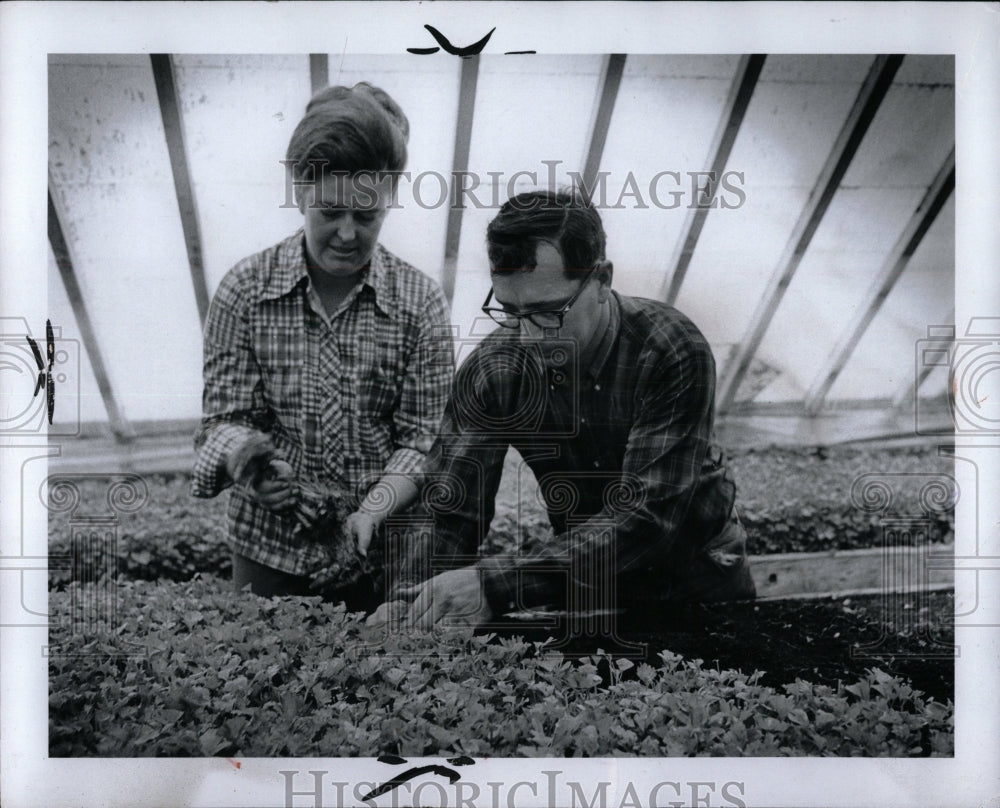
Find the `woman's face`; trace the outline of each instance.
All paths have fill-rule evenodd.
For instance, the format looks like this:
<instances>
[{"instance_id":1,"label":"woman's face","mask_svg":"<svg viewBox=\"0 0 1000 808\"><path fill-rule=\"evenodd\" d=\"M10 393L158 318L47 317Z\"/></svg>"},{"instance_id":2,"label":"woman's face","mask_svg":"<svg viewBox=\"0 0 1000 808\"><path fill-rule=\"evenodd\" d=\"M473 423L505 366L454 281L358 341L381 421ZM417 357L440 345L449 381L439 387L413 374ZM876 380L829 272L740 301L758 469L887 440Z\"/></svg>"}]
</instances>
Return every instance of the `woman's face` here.
<instances>
[{"instance_id":1,"label":"woman's face","mask_svg":"<svg viewBox=\"0 0 1000 808\"><path fill-rule=\"evenodd\" d=\"M304 186L299 201L299 207L305 218L304 224L309 266L334 276L342 277L354 274L368 263L374 251L383 222L393 198L389 182L376 183L374 175L358 174L348 176L330 173L324 175L320 183Z\"/></svg>"}]
</instances>

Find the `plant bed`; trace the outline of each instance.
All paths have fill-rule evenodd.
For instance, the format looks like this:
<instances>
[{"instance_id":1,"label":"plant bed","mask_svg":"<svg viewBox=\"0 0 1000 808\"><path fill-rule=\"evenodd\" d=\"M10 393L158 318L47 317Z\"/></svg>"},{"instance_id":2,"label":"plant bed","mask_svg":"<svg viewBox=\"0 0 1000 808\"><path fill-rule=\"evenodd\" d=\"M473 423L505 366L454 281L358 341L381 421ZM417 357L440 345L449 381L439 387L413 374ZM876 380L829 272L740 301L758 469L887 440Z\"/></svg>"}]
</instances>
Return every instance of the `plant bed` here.
<instances>
[{"instance_id":1,"label":"plant bed","mask_svg":"<svg viewBox=\"0 0 1000 808\"><path fill-rule=\"evenodd\" d=\"M775 611L763 603L677 610L674 623L630 627L636 639L651 641L648 663L595 651L581 659L522 638L449 631L428 635L367 629L359 617L312 598L266 599L234 595L223 580L197 578L187 583L131 581L120 584L117 623L97 622L79 632L81 605L95 600L91 585L74 584L50 597L50 756L443 756L554 756L819 755L922 756L954 754L952 703L919 693L907 682L878 667L875 659L837 670L833 685L795 677L778 683L793 667L775 668L769 655L796 662L799 673L835 677L795 643L787 621L802 621L802 610ZM872 634L858 606L839 602L844 630L843 649ZM727 653L719 668L688 658L708 645ZM805 647L832 639L818 634ZM742 672L724 666L749 662ZM934 614L946 611L945 602L936 602ZM670 639L665 651L651 643Z\"/></svg>"},{"instance_id":2,"label":"plant bed","mask_svg":"<svg viewBox=\"0 0 1000 808\"><path fill-rule=\"evenodd\" d=\"M144 475L141 480L147 493L144 504L133 512L113 512L108 506L108 492L115 475L92 474L72 481L78 492L79 503L71 513L53 509L49 517L50 587L58 589L79 578L78 568L109 570L112 565L120 578L142 580L188 580L198 573L229 577L231 573L231 553L226 538L226 513L228 493L211 500L195 499L189 494L190 478L186 475ZM114 516L114 526L99 548L84 545L88 530L86 518ZM81 553L87 553L86 565L78 564Z\"/></svg>"},{"instance_id":3,"label":"plant bed","mask_svg":"<svg viewBox=\"0 0 1000 808\"><path fill-rule=\"evenodd\" d=\"M640 651L610 642L607 637L585 637L579 619L571 625L563 615L547 621L523 619L513 626L494 629L500 636L519 635L532 642L557 637L560 651L569 656L593 654L598 648L652 661L660 649L667 648L689 659L702 659L707 666L761 672L761 682L776 687L799 678L835 687L862 677L867 669L876 668L911 682L915 688L942 702L953 700L954 686L953 618L954 596L952 591L883 594L673 606L660 610L645 609L639 614L622 613L614 616L614 638L645 647Z\"/></svg>"},{"instance_id":4,"label":"plant bed","mask_svg":"<svg viewBox=\"0 0 1000 808\"><path fill-rule=\"evenodd\" d=\"M754 450L735 454L732 459L741 515L748 531L748 550L752 555L875 547L882 541L882 517L919 514L918 487L928 475L946 475L951 471L952 459L913 449L807 449ZM105 542L105 552L114 556L118 574L126 579L187 581L197 572L228 577L232 560L225 536L228 493L206 501L190 497L188 476L151 474L144 477L149 501L135 513L118 513L113 542ZM487 551L507 551L528 537L551 533L531 472L518 474L519 457L511 451L505 460L505 472L497 500L496 512L486 546ZM95 474L75 481L81 501L73 513L51 512L49 522L49 556L72 558L74 518L108 515L107 497L110 475ZM875 472L897 475L902 488L891 508L881 515L863 511L852 504L851 487L858 476ZM953 539L953 514L939 513L928 520L926 542L947 543ZM69 563L49 570L53 588L65 586L75 575ZM89 558L91 566L107 568L107 564Z\"/></svg>"}]
</instances>

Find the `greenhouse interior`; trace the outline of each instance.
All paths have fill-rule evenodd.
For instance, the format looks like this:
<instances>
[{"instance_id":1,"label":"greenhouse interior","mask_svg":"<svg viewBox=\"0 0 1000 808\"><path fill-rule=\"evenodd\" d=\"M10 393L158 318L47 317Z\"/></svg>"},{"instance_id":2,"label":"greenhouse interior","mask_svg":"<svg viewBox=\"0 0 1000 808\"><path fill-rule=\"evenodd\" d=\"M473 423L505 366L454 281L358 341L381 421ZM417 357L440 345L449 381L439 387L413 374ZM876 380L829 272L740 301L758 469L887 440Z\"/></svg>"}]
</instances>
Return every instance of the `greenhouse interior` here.
<instances>
[{"instance_id":1,"label":"greenhouse interior","mask_svg":"<svg viewBox=\"0 0 1000 808\"><path fill-rule=\"evenodd\" d=\"M54 352L49 473L73 482L97 514L112 506L120 631L198 664L199 655L229 642L245 661L227 655L226 675L254 683L241 713L217 678L129 667L124 685L57 659L51 668L50 749L59 755L399 755L800 754L947 755L953 751L954 572L944 561L954 544L954 430L977 425L984 373L953 374L998 324L987 319L955 323L955 59L947 55L834 55L486 54L469 57L412 54L51 54L49 58L48 309ZM529 649L548 631L527 619L486 663L482 637L449 647L450 677L485 677L503 691L512 665L540 685L536 731L485 696L450 714L447 687L418 698L396 656L345 652L374 681L368 714L342 694L369 685L319 659L296 624L327 625L335 643L350 643L354 626L324 604L266 606L230 597L224 498L195 500L188 489L202 404L202 334L212 298L230 267L296 232L303 222L283 160L289 139L314 91L366 81L392 95L409 120L407 174L381 232L380 243L439 283L447 298L458 366L495 326L480 309L491 287L485 228L508 196L537 188L576 188L595 204L603 221L616 292L674 305L697 325L715 354L715 439L732 460L759 604L683 610L676 622L634 625L617 664L603 656L556 670ZM649 704L705 692L704 675L670 653L724 670L710 687L755 689L767 710L711 740L698 727L656 736L637 715L620 734L614 693L638 687ZM509 453L491 535L495 547L550 529L529 473ZM49 554L74 555L81 514L52 510L50 488ZM860 699L851 721L779 722L769 700L832 719ZM80 571L70 564L49 574L54 599L67 614ZM79 727L81 703L101 711L105 698L128 706L118 720ZM134 501L115 508L108 482L138 480ZM870 688L890 688L899 711L894 729ZM352 715L348 731L324 734L332 705ZM45 419L45 396L25 394L23 418ZM288 652L263 675L272 632ZM62 631L58 640L85 654L90 639ZM413 732L401 733L395 708L416 714ZM636 643L647 643L646 667L627 661ZM578 709L609 715L583 731ZM512 677L511 698L535 699ZM43 353L46 333L34 322L30 332ZM594 650L567 640L565 655Z\"/></svg>"}]
</instances>

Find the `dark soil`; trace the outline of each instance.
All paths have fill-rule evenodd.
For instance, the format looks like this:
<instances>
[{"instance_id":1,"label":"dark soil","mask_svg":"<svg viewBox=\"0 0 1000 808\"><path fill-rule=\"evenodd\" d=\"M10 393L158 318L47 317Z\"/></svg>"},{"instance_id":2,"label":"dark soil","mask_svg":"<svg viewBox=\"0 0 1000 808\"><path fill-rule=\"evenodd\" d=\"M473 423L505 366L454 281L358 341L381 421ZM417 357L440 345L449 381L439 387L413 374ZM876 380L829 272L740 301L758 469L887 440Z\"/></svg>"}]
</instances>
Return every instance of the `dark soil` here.
<instances>
[{"instance_id":1,"label":"dark soil","mask_svg":"<svg viewBox=\"0 0 1000 808\"><path fill-rule=\"evenodd\" d=\"M764 672L760 683L778 688L799 678L821 685L853 684L869 668L878 668L910 682L914 688L942 703L954 699L953 592L944 591L894 595L688 605L656 613L616 615L604 632L587 632L579 619L571 626L565 617L555 618L557 625L542 625L540 621L525 621L521 625L492 630L503 637L518 634L533 642L555 637L553 648L572 656L590 655L599 649L659 665L658 654L663 649L705 662L704 667Z\"/></svg>"}]
</instances>

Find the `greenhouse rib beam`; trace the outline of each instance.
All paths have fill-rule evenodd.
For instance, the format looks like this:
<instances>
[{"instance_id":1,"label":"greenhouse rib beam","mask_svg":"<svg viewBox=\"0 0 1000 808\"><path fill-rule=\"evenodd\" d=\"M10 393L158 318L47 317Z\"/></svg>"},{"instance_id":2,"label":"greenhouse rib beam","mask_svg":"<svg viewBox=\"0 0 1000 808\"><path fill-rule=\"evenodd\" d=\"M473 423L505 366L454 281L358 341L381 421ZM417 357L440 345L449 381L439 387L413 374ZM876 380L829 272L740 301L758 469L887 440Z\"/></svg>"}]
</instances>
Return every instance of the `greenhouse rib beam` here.
<instances>
[{"instance_id":1,"label":"greenhouse rib beam","mask_svg":"<svg viewBox=\"0 0 1000 808\"><path fill-rule=\"evenodd\" d=\"M199 221L196 201L184 139L182 114L177 92L172 57L167 54L150 54L151 62L175 189L190 271L200 322L204 326L209 304L209 298L205 276Z\"/></svg>"},{"instance_id":2,"label":"greenhouse rib beam","mask_svg":"<svg viewBox=\"0 0 1000 808\"><path fill-rule=\"evenodd\" d=\"M765 55L743 55L739 62L715 133L707 153L710 157L710 171L713 178L721 177L740 129L765 61ZM663 298L668 305L674 306L714 199L717 186L710 177L711 192L705 200L689 208L684 225L677 243L677 249L669 265L672 269Z\"/></svg>"},{"instance_id":3,"label":"greenhouse rib beam","mask_svg":"<svg viewBox=\"0 0 1000 808\"><path fill-rule=\"evenodd\" d=\"M453 153L449 212L447 221L442 279L442 288L450 305L454 295L461 230L464 208L463 202L464 196L461 192L462 178L468 170L478 79L480 56L462 58L454 151Z\"/></svg>"},{"instance_id":4,"label":"greenhouse rib beam","mask_svg":"<svg viewBox=\"0 0 1000 808\"><path fill-rule=\"evenodd\" d=\"M954 337L955 309L953 305L948 313L938 325L929 327L929 340L933 340L930 331L950 327L949 336L938 337L939 343L932 347L927 341L921 340L918 344L919 353L915 355L915 374L913 382L909 380L901 386L898 393L893 397L892 406L895 412L901 413L913 405L921 387L934 368L939 365L934 362L924 361L924 352L928 350L948 351Z\"/></svg>"},{"instance_id":5,"label":"greenhouse rib beam","mask_svg":"<svg viewBox=\"0 0 1000 808\"><path fill-rule=\"evenodd\" d=\"M786 291L828 208L839 185L890 87L903 58L899 55L881 55L876 57L862 85L851 109L793 230L784 250L745 332L723 373L717 397L717 409L720 414L728 411Z\"/></svg>"},{"instance_id":6,"label":"greenhouse rib beam","mask_svg":"<svg viewBox=\"0 0 1000 808\"><path fill-rule=\"evenodd\" d=\"M582 193L588 200L596 184L614 108L622 79L626 58L626 54L610 54L607 58L603 71L597 107L590 133L582 175Z\"/></svg>"},{"instance_id":7,"label":"greenhouse rib beam","mask_svg":"<svg viewBox=\"0 0 1000 808\"><path fill-rule=\"evenodd\" d=\"M329 60L327 54L309 54L309 65L311 93L314 94L328 86L329 82Z\"/></svg>"},{"instance_id":8,"label":"greenhouse rib beam","mask_svg":"<svg viewBox=\"0 0 1000 808\"><path fill-rule=\"evenodd\" d=\"M70 303L108 416L109 424L116 441L124 443L134 439L134 432L118 404L91 319L75 272L71 251L65 237L62 221L50 186L48 193L48 236L51 248Z\"/></svg>"},{"instance_id":9,"label":"greenhouse rib beam","mask_svg":"<svg viewBox=\"0 0 1000 808\"><path fill-rule=\"evenodd\" d=\"M857 313L845 332L829 363L818 376L818 380L806 396L805 407L808 415L815 415L821 408L827 394L841 373L854 350L950 196L955 186L955 153L953 147L875 278L865 299L867 303Z\"/></svg>"}]
</instances>

